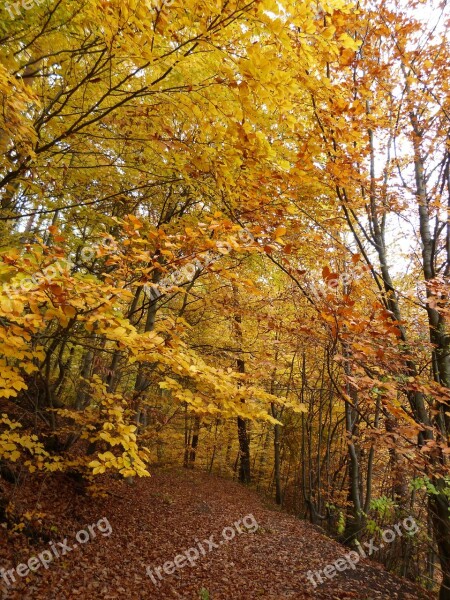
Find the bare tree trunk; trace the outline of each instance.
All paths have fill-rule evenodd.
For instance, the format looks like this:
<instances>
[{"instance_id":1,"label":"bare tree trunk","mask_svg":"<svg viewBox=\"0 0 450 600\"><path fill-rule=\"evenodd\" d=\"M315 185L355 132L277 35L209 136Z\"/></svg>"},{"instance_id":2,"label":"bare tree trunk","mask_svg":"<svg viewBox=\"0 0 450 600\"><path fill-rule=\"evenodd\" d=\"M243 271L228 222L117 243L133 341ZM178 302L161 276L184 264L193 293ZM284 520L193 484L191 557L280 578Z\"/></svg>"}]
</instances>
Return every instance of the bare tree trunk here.
<instances>
[{"instance_id":1,"label":"bare tree trunk","mask_svg":"<svg viewBox=\"0 0 450 600\"><path fill-rule=\"evenodd\" d=\"M281 426L277 424L274 427L274 466L275 492L275 499L277 504L280 505L282 504L282 493L281 489L280 466L280 451L281 441L280 443ZM272 416L276 419L278 419L277 411L274 403L271 403L271 408Z\"/></svg>"},{"instance_id":2,"label":"bare tree trunk","mask_svg":"<svg viewBox=\"0 0 450 600\"><path fill-rule=\"evenodd\" d=\"M240 416L237 418L238 436L240 454L239 467L239 482L246 484L251 484L251 478L250 444L246 420ZM242 353L243 345L242 318L240 314L236 314L234 319L235 325L236 338L238 343L238 350ZM245 362L243 358L237 358L237 368L239 373L245 374ZM233 285L234 297L236 306L238 309L238 303L237 288Z\"/></svg>"},{"instance_id":3,"label":"bare tree trunk","mask_svg":"<svg viewBox=\"0 0 450 600\"><path fill-rule=\"evenodd\" d=\"M200 424L200 418L196 415L194 418L194 422L191 441L189 452L188 467L190 468L194 468L199 438Z\"/></svg>"},{"instance_id":4,"label":"bare tree trunk","mask_svg":"<svg viewBox=\"0 0 450 600\"><path fill-rule=\"evenodd\" d=\"M434 346L433 355L433 373L435 381L446 388L450 387L450 337L444 317L432 304L433 293L429 284L436 276L435 267L437 240L433 238L431 232L429 206L424 163L421 142L423 135L416 112L413 108L409 115L413 133L414 160L416 191L422 248L423 272L426 285L427 301L427 310L430 340ZM450 521L449 517L450 503L448 496L445 492L446 482L442 477L433 477L432 481L439 494L429 494L429 504L442 573L442 581L438 600L450 600ZM437 418L435 418L435 424L441 438L446 444L450 427L449 404L436 402ZM441 454L438 460L443 464L447 461L445 456ZM408 81L405 72L406 90L411 94ZM450 248L447 246L447 265L450 260Z\"/></svg>"},{"instance_id":5,"label":"bare tree trunk","mask_svg":"<svg viewBox=\"0 0 450 600\"><path fill-rule=\"evenodd\" d=\"M348 437L349 467L348 505L343 542L348 544L357 540L364 524L363 507L363 500L361 494L360 449L354 441L358 434L358 414L349 402L345 402L346 431ZM347 394L352 400L353 406L357 407L358 401L358 397L356 389L349 383L347 383ZM345 366L346 375L351 375L351 370L349 365L346 361ZM348 357L348 351L344 347L344 356Z\"/></svg>"}]
</instances>

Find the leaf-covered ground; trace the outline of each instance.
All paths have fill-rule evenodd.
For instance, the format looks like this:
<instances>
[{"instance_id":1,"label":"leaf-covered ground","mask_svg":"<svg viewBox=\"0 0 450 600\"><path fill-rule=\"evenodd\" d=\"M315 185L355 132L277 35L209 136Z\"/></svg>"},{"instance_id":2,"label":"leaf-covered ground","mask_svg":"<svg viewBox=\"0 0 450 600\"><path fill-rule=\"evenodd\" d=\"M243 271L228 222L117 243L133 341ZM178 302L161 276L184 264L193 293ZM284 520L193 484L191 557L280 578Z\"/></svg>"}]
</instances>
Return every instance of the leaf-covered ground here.
<instances>
[{"instance_id":1,"label":"leaf-covered ground","mask_svg":"<svg viewBox=\"0 0 450 600\"><path fill-rule=\"evenodd\" d=\"M317 599L402 600L432 598L407 581L391 576L375 561L361 560L356 569L338 573L333 579L314 589L305 576L307 571L321 569L349 551L323 535L312 525L275 510L252 491L231 482L195 472L173 471L156 471L150 479L141 479L132 486L116 482L109 485L108 497L91 500L78 493L67 479L41 487L34 501L34 509L47 514L41 522L34 520L29 530L46 532L47 539L0 531L0 566L9 569L51 547L51 540L62 551L58 543L67 538L66 545L73 546L78 531L105 518L113 529L109 537L98 532L95 538L52 561L47 570L42 567L22 579L16 575L17 585L8 587L1 581L2 600L130 599L237 600ZM193 566L186 565L169 575L162 572L163 580L156 586L145 571L160 566L200 543L204 550ZM259 525L256 531L251 517L239 526L241 534L233 523L251 514ZM226 542L221 533L225 527L234 528L234 538ZM24 508L31 498L15 497L16 509ZM209 550L208 538L215 545ZM232 537L232 528L225 534Z\"/></svg>"}]
</instances>

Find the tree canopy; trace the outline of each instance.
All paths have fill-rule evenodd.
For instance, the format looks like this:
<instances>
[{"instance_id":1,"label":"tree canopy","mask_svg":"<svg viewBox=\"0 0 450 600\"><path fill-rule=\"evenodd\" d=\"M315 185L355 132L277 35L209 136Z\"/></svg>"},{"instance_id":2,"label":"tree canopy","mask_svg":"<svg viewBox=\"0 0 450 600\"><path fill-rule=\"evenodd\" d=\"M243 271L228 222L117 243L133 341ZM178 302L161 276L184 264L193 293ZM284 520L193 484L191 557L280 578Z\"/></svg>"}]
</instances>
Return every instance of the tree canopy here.
<instances>
[{"instance_id":1,"label":"tree canopy","mask_svg":"<svg viewBox=\"0 0 450 600\"><path fill-rule=\"evenodd\" d=\"M351 544L358 544L375 521L411 514L423 524L422 535L384 558L392 568L450 598L450 486L449 479L450 379L449 285L450 267L450 173L449 14L446 2L394 1L350 3L343 0L103 0L23 2L0 7L0 244L0 514L12 520L10 500L1 482L69 473L82 479L92 494L101 493L104 473L129 478L150 476L156 464L179 464L229 476L273 494L277 502Z\"/></svg>"}]
</instances>

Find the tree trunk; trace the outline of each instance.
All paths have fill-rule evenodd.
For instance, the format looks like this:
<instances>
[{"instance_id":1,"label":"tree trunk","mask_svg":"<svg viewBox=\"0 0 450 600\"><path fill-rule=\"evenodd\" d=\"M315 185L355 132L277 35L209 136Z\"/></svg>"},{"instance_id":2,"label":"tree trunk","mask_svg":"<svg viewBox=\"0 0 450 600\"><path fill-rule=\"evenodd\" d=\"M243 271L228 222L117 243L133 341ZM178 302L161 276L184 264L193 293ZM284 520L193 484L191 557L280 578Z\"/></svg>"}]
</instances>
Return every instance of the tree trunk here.
<instances>
[{"instance_id":1,"label":"tree trunk","mask_svg":"<svg viewBox=\"0 0 450 600\"><path fill-rule=\"evenodd\" d=\"M275 495L276 503L281 506L282 502L281 479L280 472L280 449L281 443L280 438L281 430L280 432L281 426L277 424L274 427L274 468L275 490L276 490ZM276 419L278 419L278 415L274 403L271 403L271 408L272 416Z\"/></svg>"},{"instance_id":2,"label":"tree trunk","mask_svg":"<svg viewBox=\"0 0 450 600\"><path fill-rule=\"evenodd\" d=\"M344 543L349 544L357 540L360 532L364 526L363 505L361 490L360 451L359 446L352 441L358 436L358 414L349 402L345 402L346 431L348 438L349 465L348 474L348 507L343 538ZM356 389L349 383L347 383L347 393L352 400L353 406L357 407L358 401L358 395ZM347 376L351 375L351 370L349 364L345 362L345 371ZM344 347L344 356L348 357L348 350Z\"/></svg>"},{"instance_id":3,"label":"tree trunk","mask_svg":"<svg viewBox=\"0 0 450 600\"><path fill-rule=\"evenodd\" d=\"M245 419L239 416L237 419L238 437L239 445L239 482L246 484L251 484L251 472L250 449L249 437L247 429L247 424ZM242 352L243 343L242 320L241 315L236 313L234 318L235 332L238 345L238 351ZM243 358L237 358L237 369L240 374L245 374L245 362ZM236 285L233 285L234 300L237 308L239 304Z\"/></svg>"},{"instance_id":4,"label":"tree trunk","mask_svg":"<svg viewBox=\"0 0 450 600\"><path fill-rule=\"evenodd\" d=\"M240 454L239 471L239 482L246 484L251 484L250 452L249 441L246 420L239 416L237 419Z\"/></svg>"},{"instance_id":5,"label":"tree trunk","mask_svg":"<svg viewBox=\"0 0 450 600\"><path fill-rule=\"evenodd\" d=\"M440 493L429 496L429 506L431 514L438 552L442 573L442 580L438 598L441 600L450 600L450 529L449 506L448 498L445 495L443 490L444 486L444 482L441 478L435 485Z\"/></svg>"},{"instance_id":6,"label":"tree trunk","mask_svg":"<svg viewBox=\"0 0 450 600\"><path fill-rule=\"evenodd\" d=\"M200 418L195 415L191 442L189 451L188 468L194 468L199 438L200 422Z\"/></svg>"}]
</instances>

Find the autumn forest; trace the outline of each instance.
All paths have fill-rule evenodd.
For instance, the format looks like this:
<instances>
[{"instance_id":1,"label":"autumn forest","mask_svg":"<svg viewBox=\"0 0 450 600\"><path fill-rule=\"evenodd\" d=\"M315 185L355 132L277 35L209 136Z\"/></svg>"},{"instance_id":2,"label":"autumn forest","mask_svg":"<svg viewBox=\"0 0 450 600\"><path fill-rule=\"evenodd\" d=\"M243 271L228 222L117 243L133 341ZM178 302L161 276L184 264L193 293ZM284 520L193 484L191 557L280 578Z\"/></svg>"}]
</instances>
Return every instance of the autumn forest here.
<instances>
[{"instance_id":1,"label":"autumn forest","mask_svg":"<svg viewBox=\"0 0 450 600\"><path fill-rule=\"evenodd\" d=\"M189 600L436 598L450 600L450 9L446 0L22 0L0 6L0 591L2 599L179 598ZM95 521L78 558L60 557L54 544L51 565L29 558ZM226 524L229 537L206 550L200 543L179 555L201 535L209 539ZM128 540L141 536L129 575L120 575ZM153 541L142 533L154 512ZM70 572L84 556L83 575ZM77 576L84 586L70 594Z\"/></svg>"}]
</instances>

